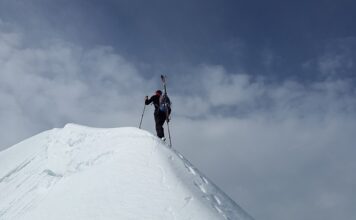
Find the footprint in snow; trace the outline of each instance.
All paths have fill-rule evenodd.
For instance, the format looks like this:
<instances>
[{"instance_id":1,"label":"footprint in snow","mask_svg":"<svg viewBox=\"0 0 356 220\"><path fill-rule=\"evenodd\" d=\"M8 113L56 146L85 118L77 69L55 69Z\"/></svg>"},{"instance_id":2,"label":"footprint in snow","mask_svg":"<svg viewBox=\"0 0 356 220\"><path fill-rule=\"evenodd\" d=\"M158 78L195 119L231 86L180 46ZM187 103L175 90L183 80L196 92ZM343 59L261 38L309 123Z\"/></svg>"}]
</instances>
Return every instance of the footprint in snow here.
<instances>
[{"instance_id":1,"label":"footprint in snow","mask_svg":"<svg viewBox=\"0 0 356 220\"><path fill-rule=\"evenodd\" d=\"M206 184L209 184L209 182L205 177L201 176L200 175L201 180Z\"/></svg>"},{"instance_id":2,"label":"footprint in snow","mask_svg":"<svg viewBox=\"0 0 356 220\"><path fill-rule=\"evenodd\" d=\"M199 190L205 194L207 193L207 191L203 185L196 182L194 182L194 185L199 188Z\"/></svg>"},{"instance_id":3,"label":"footprint in snow","mask_svg":"<svg viewBox=\"0 0 356 220\"><path fill-rule=\"evenodd\" d=\"M221 205L221 202L219 198L215 195L213 195L213 198L215 202L219 205Z\"/></svg>"},{"instance_id":4,"label":"footprint in snow","mask_svg":"<svg viewBox=\"0 0 356 220\"><path fill-rule=\"evenodd\" d=\"M176 154L182 159L184 159L183 155L182 155L179 153Z\"/></svg>"},{"instance_id":5,"label":"footprint in snow","mask_svg":"<svg viewBox=\"0 0 356 220\"><path fill-rule=\"evenodd\" d=\"M192 167L188 164L186 163L184 164L185 166L191 174L196 175L196 172L193 167Z\"/></svg>"},{"instance_id":6,"label":"footprint in snow","mask_svg":"<svg viewBox=\"0 0 356 220\"><path fill-rule=\"evenodd\" d=\"M223 213L223 211L216 205L214 205L214 207L218 213Z\"/></svg>"}]
</instances>

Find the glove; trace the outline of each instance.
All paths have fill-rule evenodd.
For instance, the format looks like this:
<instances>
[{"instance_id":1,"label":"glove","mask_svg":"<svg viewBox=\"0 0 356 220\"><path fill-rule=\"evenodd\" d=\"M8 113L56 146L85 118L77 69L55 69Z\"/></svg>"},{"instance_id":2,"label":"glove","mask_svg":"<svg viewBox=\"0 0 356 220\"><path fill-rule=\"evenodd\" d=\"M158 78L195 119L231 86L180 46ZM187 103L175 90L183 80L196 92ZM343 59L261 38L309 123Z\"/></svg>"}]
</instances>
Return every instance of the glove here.
<instances>
[{"instance_id":1,"label":"glove","mask_svg":"<svg viewBox=\"0 0 356 220\"><path fill-rule=\"evenodd\" d=\"M148 100L148 96L145 96L145 101Z\"/></svg>"}]
</instances>

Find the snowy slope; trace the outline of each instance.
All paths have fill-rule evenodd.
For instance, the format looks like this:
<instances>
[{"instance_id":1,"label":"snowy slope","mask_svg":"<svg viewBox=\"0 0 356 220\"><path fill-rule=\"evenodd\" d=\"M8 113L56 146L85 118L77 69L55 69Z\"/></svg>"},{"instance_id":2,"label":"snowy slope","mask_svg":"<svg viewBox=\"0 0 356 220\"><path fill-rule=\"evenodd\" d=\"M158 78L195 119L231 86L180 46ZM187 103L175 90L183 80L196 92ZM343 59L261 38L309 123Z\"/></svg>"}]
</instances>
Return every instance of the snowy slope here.
<instances>
[{"instance_id":1,"label":"snowy slope","mask_svg":"<svg viewBox=\"0 0 356 220\"><path fill-rule=\"evenodd\" d=\"M148 132L134 128L123 128L101 129L69 124L62 129L55 129L44 132L20 143L0 153L0 219L49 220L63 219L84 220L97 219L144 220L167 220L180 219L184 220L235 219L252 219L238 206L195 168L180 154L174 150L168 148L158 139Z\"/></svg>"}]
</instances>

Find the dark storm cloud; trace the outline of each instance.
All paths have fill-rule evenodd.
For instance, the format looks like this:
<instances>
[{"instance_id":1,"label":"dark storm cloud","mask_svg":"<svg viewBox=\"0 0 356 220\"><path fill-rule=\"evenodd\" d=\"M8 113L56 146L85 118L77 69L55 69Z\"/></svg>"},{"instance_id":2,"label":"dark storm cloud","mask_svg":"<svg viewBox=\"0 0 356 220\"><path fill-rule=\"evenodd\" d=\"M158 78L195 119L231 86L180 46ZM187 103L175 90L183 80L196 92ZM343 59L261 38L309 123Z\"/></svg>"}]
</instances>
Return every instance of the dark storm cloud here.
<instances>
[{"instance_id":1,"label":"dark storm cloud","mask_svg":"<svg viewBox=\"0 0 356 220\"><path fill-rule=\"evenodd\" d=\"M94 1L47 1L43 0L23 1L0 0L0 120L0 145L2 149L38 132L70 122L99 127L137 126L143 107L142 98L160 87L159 74L168 72L168 84L173 104L172 132L174 146L257 219L350 219L356 215L352 206L355 202L354 148L356 124L355 81L355 30L353 26L355 6L352 1L257 1ZM144 129L154 132L152 109L148 108L143 124Z\"/></svg>"},{"instance_id":2,"label":"dark storm cloud","mask_svg":"<svg viewBox=\"0 0 356 220\"><path fill-rule=\"evenodd\" d=\"M216 65L222 65L230 71L245 70L250 74L265 75L272 79L277 80L284 78L297 78L301 80L313 79L318 76L316 71L302 68L303 64L314 58L325 46L330 40L347 38L356 34L353 22L356 18L354 13L355 5L352 1L343 0L335 4L328 0L314 1L233 1L229 0L219 1L206 0L180 1L129 1L125 0L86 1L82 0L72 1L15 1L3 0L0 9L3 19L19 22L37 37L45 36L65 38L87 46L94 45L108 45L112 46L128 58L140 62L149 62L153 67L148 71L166 71L172 72L172 68L177 68L181 65L193 65L205 63Z\"/></svg>"}]
</instances>

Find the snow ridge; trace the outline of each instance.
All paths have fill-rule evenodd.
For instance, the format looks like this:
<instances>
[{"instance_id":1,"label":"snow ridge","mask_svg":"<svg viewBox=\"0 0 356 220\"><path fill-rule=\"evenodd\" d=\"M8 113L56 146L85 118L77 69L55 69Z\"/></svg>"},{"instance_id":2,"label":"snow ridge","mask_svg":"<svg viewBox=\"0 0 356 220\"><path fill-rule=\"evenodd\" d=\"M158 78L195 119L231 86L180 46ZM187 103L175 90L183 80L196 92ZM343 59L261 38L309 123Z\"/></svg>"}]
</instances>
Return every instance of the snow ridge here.
<instances>
[{"instance_id":1,"label":"snow ridge","mask_svg":"<svg viewBox=\"0 0 356 220\"><path fill-rule=\"evenodd\" d=\"M159 220L176 219L201 219L252 220L252 218L176 150L167 148L163 142L148 132L134 128L115 128L107 129L91 128L72 124L68 124L62 129L55 129L44 132L20 143L0 153L0 219L24 219L28 220L47 219L151 219Z\"/></svg>"}]
</instances>

